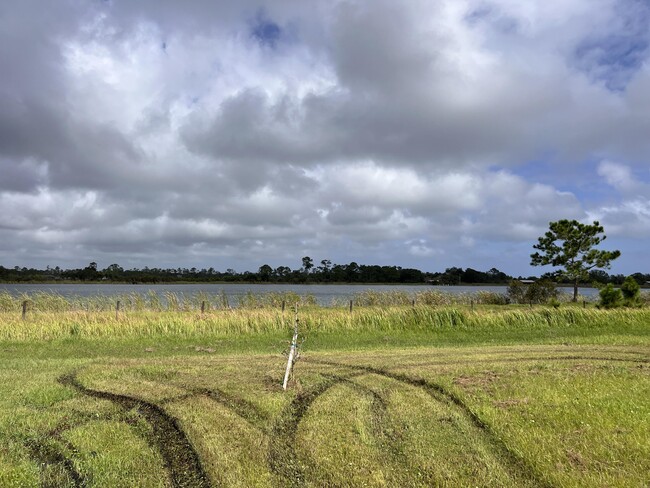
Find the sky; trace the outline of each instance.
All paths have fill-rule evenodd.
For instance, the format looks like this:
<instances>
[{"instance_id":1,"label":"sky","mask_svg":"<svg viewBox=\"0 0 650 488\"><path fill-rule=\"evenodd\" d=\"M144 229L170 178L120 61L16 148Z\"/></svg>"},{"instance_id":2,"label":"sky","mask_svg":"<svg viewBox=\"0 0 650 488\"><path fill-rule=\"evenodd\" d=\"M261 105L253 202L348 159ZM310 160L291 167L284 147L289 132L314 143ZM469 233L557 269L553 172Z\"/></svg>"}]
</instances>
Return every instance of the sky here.
<instances>
[{"instance_id":1,"label":"sky","mask_svg":"<svg viewBox=\"0 0 650 488\"><path fill-rule=\"evenodd\" d=\"M454 265L526 276L546 271L529 265L533 246L554 220L600 221L608 238L599 247L623 252L610 273L650 272L650 3L646 0L365 0L249 0L227 1L203 0L0 0L0 266L75 268L95 261L101 269L115 262L124 267L191 267L256 271L262 264L300 268L302 256L339 263L394 265L438 272Z\"/></svg>"}]
</instances>

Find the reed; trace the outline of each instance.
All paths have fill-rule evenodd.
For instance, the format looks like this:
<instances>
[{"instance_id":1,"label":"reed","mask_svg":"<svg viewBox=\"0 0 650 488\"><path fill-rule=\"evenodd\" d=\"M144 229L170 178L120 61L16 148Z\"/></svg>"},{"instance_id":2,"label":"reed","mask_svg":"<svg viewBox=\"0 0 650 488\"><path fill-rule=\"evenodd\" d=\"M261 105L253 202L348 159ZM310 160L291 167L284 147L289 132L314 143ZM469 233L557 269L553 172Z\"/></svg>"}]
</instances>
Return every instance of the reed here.
<instances>
[{"instance_id":1,"label":"reed","mask_svg":"<svg viewBox=\"0 0 650 488\"><path fill-rule=\"evenodd\" d=\"M31 294L12 295L6 291L0 292L0 312L15 312L21 310L23 302L27 302L30 311L47 312L102 311L110 311L115 309L118 300L122 309L128 311L145 311L188 312L201 309L203 304L208 310L229 309L233 305L241 309L270 308L279 308L283 302L288 306L298 304L302 306L314 306L318 303L313 295L300 295L292 291L255 294L251 291L231 301L223 290L214 294L203 292L189 294L166 292L160 295L150 289L147 293L132 293L107 296L103 295L87 296L66 296L52 292L39 292Z\"/></svg>"},{"instance_id":2,"label":"reed","mask_svg":"<svg viewBox=\"0 0 650 488\"><path fill-rule=\"evenodd\" d=\"M20 311L21 297L13 299L0 295L0 340L47 340L71 337L139 337L258 334L290 331L292 324L292 314L282 312L279 301L287 296L257 297L246 297L240 307L232 309L220 308L219 296L199 296L191 298L172 294L159 301L154 297L141 295L122 297L124 306L117 315L113 298L109 302L103 296L81 302L58 296L32 296L29 311L23 320ZM423 332L441 330L483 331L506 329L537 330L544 329L615 327L614 325L647 327L650 322L650 308L604 310L576 307L467 307L457 304L433 306L427 304L407 305L386 305L355 308L352 314L347 308L318 307L308 300L295 296L294 302L306 303L300 310L300 319L303 333L345 331L368 332ZM199 312L202 301L209 303L204 314Z\"/></svg>"}]
</instances>

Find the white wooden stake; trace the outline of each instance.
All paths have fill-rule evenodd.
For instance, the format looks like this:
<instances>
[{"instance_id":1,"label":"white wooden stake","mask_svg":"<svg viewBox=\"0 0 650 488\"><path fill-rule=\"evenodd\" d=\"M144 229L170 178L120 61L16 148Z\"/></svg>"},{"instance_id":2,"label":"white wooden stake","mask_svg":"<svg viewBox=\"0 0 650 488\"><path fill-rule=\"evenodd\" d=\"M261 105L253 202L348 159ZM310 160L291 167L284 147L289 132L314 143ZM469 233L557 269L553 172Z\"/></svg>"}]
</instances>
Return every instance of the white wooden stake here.
<instances>
[{"instance_id":1,"label":"white wooden stake","mask_svg":"<svg viewBox=\"0 0 650 488\"><path fill-rule=\"evenodd\" d=\"M294 360L296 353L298 334L298 326L299 322L298 317L298 305L296 302L295 309L295 313L294 332L290 349L288 360L283 383L283 390L286 390L287 388L289 377L293 366Z\"/></svg>"}]
</instances>

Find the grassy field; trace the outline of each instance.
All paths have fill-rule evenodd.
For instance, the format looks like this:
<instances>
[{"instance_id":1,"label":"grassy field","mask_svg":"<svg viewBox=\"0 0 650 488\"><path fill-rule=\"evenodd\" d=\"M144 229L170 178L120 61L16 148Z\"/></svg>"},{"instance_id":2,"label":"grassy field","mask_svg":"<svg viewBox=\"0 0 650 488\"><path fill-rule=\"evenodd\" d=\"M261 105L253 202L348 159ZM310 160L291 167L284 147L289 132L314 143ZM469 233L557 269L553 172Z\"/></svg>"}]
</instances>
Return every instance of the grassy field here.
<instances>
[{"instance_id":1,"label":"grassy field","mask_svg":"<svg viewBox=\"0 0 650 488\"><path fill-rule=\"evenodd\" d=\"M304 340L288 392L281 389L293 314L271 309L192 311L129 310L120 316L106 310L33 310L23 321L14 309L0 313L0 486L89 487L120 486L313 486L650 486L650 314L647 309L605 311L578 307L457 307L398 306L359 308L353 312L309 307L299 311L300 327Z\"/></svg>"}]
</instances>

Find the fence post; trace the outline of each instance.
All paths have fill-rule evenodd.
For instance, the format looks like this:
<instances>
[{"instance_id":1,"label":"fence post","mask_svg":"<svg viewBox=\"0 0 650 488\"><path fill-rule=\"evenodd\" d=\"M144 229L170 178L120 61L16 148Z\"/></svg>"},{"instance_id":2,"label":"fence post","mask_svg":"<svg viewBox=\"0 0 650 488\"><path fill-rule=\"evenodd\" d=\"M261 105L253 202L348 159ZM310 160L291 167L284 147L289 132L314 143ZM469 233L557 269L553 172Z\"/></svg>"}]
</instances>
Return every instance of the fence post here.
<instances>
[{"instance_id":1,"label":"fence post","mask_svg":"<svg viewBox=\"0 0 650 488\"><path fill-rule=\"evenodd\" d=\"M201 316L203 316L205 312L205 301L202 301L201 306Z\"/></svg>"},{"instance_id":2,"label":"fence post","mask_svg":"<svg viewBox=\"0 0 650 488\"><path fill-rule=\"evenodd\" d=\"M23 301L22 306L22 320L24 320L26 319L27 307L27 301Z\"/></svg>"},{"instance_id":3,"label":"fence post","mask_svg":"<svg viewBox=\"0 0 650 488\"><path fill-rule=\"evenodd\" d=\"M286 305L286 301L284 300L282 300L281 306L282 314L284 315Z\"/></svg>"},{"instance_id":4,"label":"fence post","mask_svg":"<svg viewBox=\"0 0 650 488\"><path fill-rule=\"evenodd\" d=\"M414 297L412 300L412 307L415 308L416 304L416 300Z\"/></svg>"},{"instance_id":5,"label":"fence post","mask_svg":"<svg viewBox=\"0 0 650 488\"><path fill-rule=\"evenodd\" d=\"M470 305L472 311L474 308L474 300L472 299L470 299Z\"/></svg>"},{"instance_id":6,"label":"fence post","mask_svg":"<svg viewBox=\"0 0 650 488\"><path fill-rule=\"evenodd\" d=\"M352 313L353 311L353 300L350 300L349 305L349 312Z\"/></svg>"},{"instance_id":7,"label":"fence post","mask_svg":"<svg viewBox=\"0 0 650 488\"><path fill-rule=\"evenodd\" d=\"M295 361L297 345L298 333L298 326L299 322L298 315L298 302L295 305L295 311L294 332L290 348L288 360L283 383L283 390L286 390L287 388L289 378L293 365Z\"/></svg>"},{"instance_id":8,"label":"fence post","mask_svg":"<svg viewBox=\"0 0 650 488\"><path fill-rule=\"evenodd\" d=\"M121 302L118 300L116 303L116 310L115 315L117 321L119 319L119 315Z\"/></svg>"},{"instance_id":9,"label":"fence post","mask_svg":"<svg viewBox=\"0 0 650 488\"><path fill-rule=\"evenodd\" d=\"M586 300L583 300L583 308L586 308Z\"/></svg>"}]
</instances>

